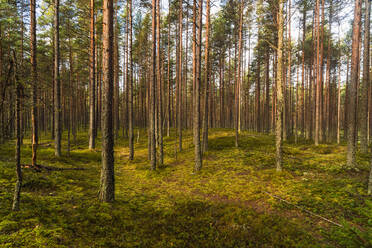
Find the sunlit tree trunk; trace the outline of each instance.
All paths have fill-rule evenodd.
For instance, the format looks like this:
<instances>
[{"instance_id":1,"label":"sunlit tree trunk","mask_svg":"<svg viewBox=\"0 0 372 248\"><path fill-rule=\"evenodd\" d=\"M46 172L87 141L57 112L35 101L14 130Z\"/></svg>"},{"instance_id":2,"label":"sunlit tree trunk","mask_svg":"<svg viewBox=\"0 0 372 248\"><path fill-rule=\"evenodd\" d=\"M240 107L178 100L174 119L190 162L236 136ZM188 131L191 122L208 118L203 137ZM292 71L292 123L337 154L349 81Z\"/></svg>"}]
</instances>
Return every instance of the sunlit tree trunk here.
<instances>
[{"instance_id":1,"label":"sunlit tree trunk","mask_svg":"<svg viewBox=\"0 0 372 248\"><path fill-rule=\"evenodd\" d=\"M283 69L283 30L284 26L283 17L283 1L279 0L278 21L277 20L278 26L278 35L277 56L277 60L276 83L277 102L276 123L276 167L277 171L282 171L282 133L283 111L283 79L282 75Z\"/></svg>"},{"instance_id":2,"label":"sunlit tree trunk","mask_svg":"<svg viewBox=\"0 0 372 248\"><path fill-rule=\"evenodd\" d=\"M89 78L90 79L89 86L90 86L89 91L89 101L90 105L89 120L89 149L94 149L95 147L95 92L95 36L94 27L95 23L94 16L94 0L90 0L90 68L89 73L90 71Z\"/></svg>"}]
</instances>

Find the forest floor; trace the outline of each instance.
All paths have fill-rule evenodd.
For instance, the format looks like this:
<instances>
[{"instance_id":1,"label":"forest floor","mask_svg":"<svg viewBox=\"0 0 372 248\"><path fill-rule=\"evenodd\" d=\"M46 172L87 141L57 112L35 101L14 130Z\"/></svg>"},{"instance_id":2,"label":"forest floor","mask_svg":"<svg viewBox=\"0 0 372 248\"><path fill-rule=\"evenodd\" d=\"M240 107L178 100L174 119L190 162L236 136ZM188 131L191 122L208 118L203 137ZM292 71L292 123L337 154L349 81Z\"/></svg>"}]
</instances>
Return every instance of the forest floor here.
<instances>
[{"instance_id":1,"label":"forest floor","mask_svg":"<svg viewBox=\"0 0 372 248\"><path fill-rule=\"evenodd\" d=\"M48 171L36 172L28 168L24 169L24 179L21 196L21 212L11 212L12 197L15 182L14 141L0 146L0 247L372 247L372 199L366 196L367 179L369 171L369 160L367 155L357 154L358 165L356 169L345 169L346 149L345 145L325 144L317 147L309 143L284 143L284 171L278 174L275 169L275 149L273 136L242 131L239 148L234 148L234 130L213 129L210 133L209 151L204 155L202 172L193 175L193 153L192 136L190 132L184 132L183 151L176 154L174 137L165 137L165 165L155 171L150 171L147 156L147 140L142 129L139 141L135 146L135 160L129 163L127 141L123 138L117 139L115 147L115 161L116 199L113 204L98 203L98 196L101 160L100 148L93 152L87 149L87 133L79 133L69 157L65 151L67 144L63 143L64 155L60 158L54 158L53 141L42 136L38 152L39 164L66 168L83 167L88 169L77 171ZM22 163L31 163L30 139L25 139L22 151Z\"/></svg>"}]
</instances>

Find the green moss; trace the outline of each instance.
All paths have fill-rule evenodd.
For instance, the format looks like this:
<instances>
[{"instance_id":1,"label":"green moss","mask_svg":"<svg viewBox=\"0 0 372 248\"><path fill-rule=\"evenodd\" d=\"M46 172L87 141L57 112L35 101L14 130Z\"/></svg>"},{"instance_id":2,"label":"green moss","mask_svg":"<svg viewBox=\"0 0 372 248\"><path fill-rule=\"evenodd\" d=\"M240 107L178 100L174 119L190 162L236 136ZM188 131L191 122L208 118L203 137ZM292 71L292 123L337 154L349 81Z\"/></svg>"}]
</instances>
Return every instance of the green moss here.
<instances>
[{"instance_id":1,"label":"green moss","mask_svg":"<svg viewBox=\"0 0 372 248\"><path fill-rule=\"evenodd\" d=\"M14 143L10 142L0 147L0 247L315 247L369 247L372 243L371 202L366 196L366 182L368 171L368 156L361 154L357 156L358 170L345 169L346 147L329 144L315 146L302 141L296 145L289 142L284 145L284 170L281 174L275 171L275 149L273 136L242 131L239 148L234 148L234 134L232 130L214 129L210 131L209 150L204 156L203 167L201 173L193 174L193 148L191 131L184 131L183 152L178 152L173 129L170 137L164 137L165 164L156 171L151 171L147 155L146 130L140 130L140 140L135 145L135 161L128 161L128 141L122 138L116 140L115 153L116 201L112 204L102 204L97 201L100 170L100 139L94 152L87 149L87 133L79 133L69 156L65 154L60 158L56 158L48 136L42 138L38 153L39 164L63 167L85 167L85 171L58 171L37 173L25 168L21 200L21 212L11 212L12 195L15 181L15 170L13 161ZM343 224L341 229L279 200L274 195L324 217ZM25 144L22 148L22 163L30 163L31 155L29 139L25 139Z\"/></svg>"}]
</instances>

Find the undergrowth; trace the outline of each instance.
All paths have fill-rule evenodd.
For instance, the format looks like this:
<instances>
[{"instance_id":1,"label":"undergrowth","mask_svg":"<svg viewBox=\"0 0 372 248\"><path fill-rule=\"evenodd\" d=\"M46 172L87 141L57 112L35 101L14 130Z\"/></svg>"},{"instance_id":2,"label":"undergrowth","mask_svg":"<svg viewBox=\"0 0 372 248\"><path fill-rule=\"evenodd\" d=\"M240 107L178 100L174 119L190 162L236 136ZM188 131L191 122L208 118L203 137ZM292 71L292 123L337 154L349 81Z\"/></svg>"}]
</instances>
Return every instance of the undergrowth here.
<instances>
[{"instance_id":1,"label":"undergrowth","mask_svg":"<svg viewBox=\"0 0 372 248\"><path fill-rule=\"evenodd\" d=\"M298 144L288 143L284 145L284 169L282 173L275 172L275 149L273 136L247 132L241 132L239 149L234 147L234 134L232 130L212 129L209 136L209 149L204 155L202 172L193 174L193 154L192 135L187 130L184 134L183 152L177 152L175 136L164 137L165 164L156 171L149 171L146 130L135 130L140 133L139 142L135 144L135 161L128 161L128 149L127 140L121 137L115 141L115 164L116 200L112 205L98 202L98 192L101 154L99 141L95 152L87 149L87 132L79 133L76 140L72 142L72 152L67 156L65 142L62 158L55 158L52 141L47 137L42 137L38 152L39 164L62 167L84 167L88 170L76 171L45 171L38 173L26 168L21 196L21 211L11 212L12 195L15 182L14 141L0 146L0 247L7 247L372 247L372 199L366 196L367 179L369 166L367 156L358 153L358 170L345 169L346 147L330 144L316 146L303 142ZM31 150L29 139L25 139L22 149L22 163L31 163ZM318 215L341 225L330 224Z\"/></svg>"}]
</instances>

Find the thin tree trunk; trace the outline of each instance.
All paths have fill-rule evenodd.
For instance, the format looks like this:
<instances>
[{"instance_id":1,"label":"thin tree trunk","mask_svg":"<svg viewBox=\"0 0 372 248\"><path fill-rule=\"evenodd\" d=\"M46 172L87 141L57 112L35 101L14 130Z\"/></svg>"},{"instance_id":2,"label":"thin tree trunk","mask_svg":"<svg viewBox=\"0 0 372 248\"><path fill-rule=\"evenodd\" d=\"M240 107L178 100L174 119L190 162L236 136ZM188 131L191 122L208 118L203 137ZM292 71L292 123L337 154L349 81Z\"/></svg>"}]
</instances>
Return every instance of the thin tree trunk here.
<instances>
[{"instance_id":1,"label":"thin tree trunk","mask_svg":"<svg viewBox=\"0 0 372 248\"><path fill-rule=\"evenodd\" d=\"M332 120L331 111L331 82L330 76L331 77L330 73L331 65L331 42L332 44L331 38L332 32L331 32L333 9L333 2L332 0L330 1L329 20L329 34L327 52L327 57L326 78L326 107L326 112L325 117L327 118L326 121L326 126L325 131L326 135L326 141L330 141L331 133L330 135L331 125L331 118Z\"/></svg>"},{"instance_id":2,"label":"thin tree trunk","mask_svg":"<svg viewBox=\"0 0 372 248\"><path fill-rule=\"evenodd\" d=\"M151 102L150 107L151 109L149 110L150 114L150 147L151 169L154 170L156 169L156 150L155 127L155 114L156 116L155 107L155 103L156 97L155 93L156 81L156 0L152 0L152 55L152 72L151 70L152 77L150 89L150 96Z\"/></svg>"},{"instance_id":3,"label":"thin tree trunk","mask_svg":"<svg viewBox=\"0 0 372 248\"><path fill-rule=\"evenodd\" d=\"M90 106L89 119L89 149L93 150L95 147L95 93L95 38L94 33L95 35L94 28L95 23L94 16L94 0L90 0L90 78L89 87L90 85L89 92L90 96L89 97Z\"/></svg>"},{"instance_id":4,"label":"thin tree trunk","mask_svg":"<svg viewBox=\"0 0 372 248\"><path fill-rule=\"evenodd\" d=\"M202 126L203 131L203 135L202 152L206 152L208 149L208 122L209 108L208 104L209 96L209 79L210 81L209 75L210 77L209 68L209 41L210 9L210 0L207 0L206 5L206 18L205 49L205 78L204 99L204 109L203 128Z\"/></svg>"},{"instance_id":5,"label":"thin tree trunk","mask_svg":"<svg viewBox=\"0 0 372 248\"><path fill-rule=\"evenodd\" d=\"M305 51L306 31L306 7L304 2L304 4L302 22L303 27L302 46L302 64L301 79L302 83L301 92L301 134L304 138L305 126L305 79Z\"/></svg>"},{"instance_id":6,"label":"thin tree trunk","mask_svg":"<svg viewBox=\"0 0 372 248\"><path fill-rule=\"evenodd\" d=\"M133 127L134 123L133 106L133 72L132 51L132 0L128 0L129 8L129 26L128 33L129 31L128 58L129 67L128 78L128 97L129 95L128 104L129 102L128 111L129 123L128 127L129 137L129 160L133 160L134 156L134 140Z\"/></svg>"},{"instance_id":7,"label":"thin tree trunk","mask_svg":"<svg viewBox=\"0 0 372 248\"><path fill-rule=\"evenodd\" d=\"M59 51L60 53L59 44L59 0L54 0L54 57L54 77L55 99L55 152L55 156L60 157L61 155L61 132L62 134L61 125L62 123L61 118L62 114L61 103L61 92L60 77L59 70L60 56Z\"/></svg>"},{"instance_id":8,"label":"thin tree trunk","mask_svg":"<svg viewBox=\"0 0 372 248\"><path fill-rule=\"evenodd\" d=\"M13 56L12 60L14 60L10 63L14 63L14 79L16 86L16 98L15 111L16 117L15 115L16 121L15 119L16 124L15 129L16 127L16 149L15 153L16 169L17 179L15 187L13 202L12 210L14 211L18 211L19 209L20 201L20 197L22 182L22 173L20 161L21 157L21 131L20 120L21 114L20 116L21 108L21 83L19 82L18 75L17 67L16 58L15 52L13 50Z\"/></svg>"},{"instance_id":9,"label":"thin tree trunk","mask_svg":"<svg viewBox=\"0 0 372 248\"><path fill-rule=\"evenodd\" d=\"M158 79L157 85L158 89L157 89L158 115L158 136L159 158L159 165L163 165L163 130L162 101L162 89L161 60L160 39L161 41L160 25L161 27L160 18L160 0L156 0L157 16L157 81Z\"/></svg>"},{"instance_id":10,"label":"thin tree trunk","mask_svg":"<svg viewBox=\"0 0 372 248\"><path fill-rule=\"evenodd\" d=\"M177 101L178 105L177 106L177 113L178 111L177 118L177 126L179 142L179 151L182 151L182 99L182 54L183 50L182 46L183 42L182 40L183 24L183 1L179 0L179 50L178 61L179 59L178 66L178 74L177 78L178 80L177 85L178 83Z\"/></svg>"},{"instance_id":11,"label":"thin tree trunk","mask_svg":"<svg viewBox=\"0 0 372 248\"><path fill-rule=\"evenodd\" d=\"M38 85L37 66L37 54L36 31L36 18L35 14L36 4L36 0L30 0L30 44L31 56L30 60L31 64L32 84L32 108L31 112L32 126L32 166L37 168L37 157L38 135L38 123L37 118L38 114L37 99L37 89Z\"/></svg>"},{"instance_id":12,"label":"thin tree trunk","mask_svg":"<svg viewBox=\"0 0 372 248\"><path fill-rule=\"evenodd\" d=\"M276 125L276 170L281 172L282 168L282 133L283 111L283 79L282 75L283 69L283 26L284 26L283 19L283 1L279 0L278 22L278 36L277 57L278 55L277 62L276 80L277 100Z\"/></svg>"},{"instance_id":13,"label":"thin tree trunk","mask_svg":"<svg viewBox=\"0 0 372 248\"><path fill-rule=\"evenodd\" d=\"M240 95L241 75L241 70L242 50L242 44L243 24L244 4L244 0L242 0L240 6L240 11L239 32L239 38L238 59L238 68L236 86L236 91L235 116L235 147L238 147L239 143L239 135L240 131L239 127L240 119Z\"/></svg>"},{"instance_id":14,"label":"thin tree trunk","mask_svg":"<svg viewBox=\"0 0 372 248\"><path fill-rule=\"evenodd\" d=\"M200 141L200 95L201 73L201 58L202 24L202 7L203 1L201 0L199 2L199 6L197 6L196 0L194 0L193 9L193 35L194 39L193 41L194 59L194 63L193 65L195 74L193 72L194 78L194 85L193 90L194 100L193 123L193 132L195 159L195 164L194 171L200 171L202 167L202 159ZM198 19L196 12L197 8L199 10ZM198 32L196 32L196 26L198 26Z\"/></svg>"},{"instance_id":15,"label":"thin tree trunk","mask_svg":"<svg viewBox=\"0 0 372 248\"><path fill-rule=\"evenodd\" d=\"M170 20L168 20L168 45L167 43L168 49L168 65L167 69L168 85L167 104L167 137L171 136L170 135L171 116L171 89L170 70L170 51L171 53L170 47L171 49L170 40ZM170 0L168 2L168 8L170 11Z\"/></svg>"}]
</instances>

